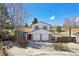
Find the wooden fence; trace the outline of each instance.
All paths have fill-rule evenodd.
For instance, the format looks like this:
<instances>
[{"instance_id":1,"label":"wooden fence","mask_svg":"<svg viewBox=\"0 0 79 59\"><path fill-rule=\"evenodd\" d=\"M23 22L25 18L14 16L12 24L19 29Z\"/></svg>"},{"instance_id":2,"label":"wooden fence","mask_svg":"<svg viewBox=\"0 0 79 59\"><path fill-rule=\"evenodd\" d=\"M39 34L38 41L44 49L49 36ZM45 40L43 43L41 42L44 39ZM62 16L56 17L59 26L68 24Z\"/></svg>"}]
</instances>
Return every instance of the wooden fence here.
<instances>
[{"instance_id":1,"label":"wooden fence","mask_svg":"<svg viewBox=\"0 0 79 59\"><path fill-rule=\"evenodd\" d=\"M52 37L51 40L52 42L57 43L65 43L72 42L76 43L76 37Z\"/></svg>"}]
</instances>

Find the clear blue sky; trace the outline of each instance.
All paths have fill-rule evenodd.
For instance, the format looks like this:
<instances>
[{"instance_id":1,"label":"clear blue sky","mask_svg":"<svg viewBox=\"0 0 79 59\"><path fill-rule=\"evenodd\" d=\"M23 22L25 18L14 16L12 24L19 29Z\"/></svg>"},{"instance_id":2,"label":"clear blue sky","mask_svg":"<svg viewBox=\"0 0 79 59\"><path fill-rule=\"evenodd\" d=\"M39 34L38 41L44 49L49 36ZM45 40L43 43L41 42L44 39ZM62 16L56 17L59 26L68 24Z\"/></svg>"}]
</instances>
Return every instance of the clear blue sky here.
<instances>
[{"instance_id":1,"label":"clear blue sky","mask_svg":"<svg viewBox=\"0 0 79 59\"><path fill-rule=\"evenodd\" d=\"M77 4L73 3L69 4L71 3L67 4L69 3L62 3L64 4L60 3L33 3L31 4L24 4L24 9L29 11L28 14L30 11L30 17L29 15L28 20L25 20L26 23L27 21L30 25L34 17L35 17L40 21L46 22L50 24L62 25L64 22L64 18L70 18L71 19L77 16L79 16L79 4L75 3Z\"/></svg>"}]
</instances>

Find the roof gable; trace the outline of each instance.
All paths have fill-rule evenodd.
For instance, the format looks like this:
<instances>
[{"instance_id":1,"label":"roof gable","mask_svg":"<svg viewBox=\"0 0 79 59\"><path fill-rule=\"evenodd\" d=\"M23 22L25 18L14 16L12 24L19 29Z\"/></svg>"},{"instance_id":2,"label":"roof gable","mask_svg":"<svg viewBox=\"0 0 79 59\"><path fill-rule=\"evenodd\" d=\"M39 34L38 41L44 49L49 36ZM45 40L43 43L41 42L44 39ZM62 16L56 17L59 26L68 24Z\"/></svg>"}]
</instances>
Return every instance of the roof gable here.
<instances>
[{"instance_id":1,"label":"roof gable","mask_svg":"<svg viewBox=\"0 0 79 59\"><path fill-rule=\"evenodd\" d=\"M52 32L47 30L41 29L37 29L39 30L35 30L31 32L28 33L36 33L34 32L39 33L48 33L52 34Z\"/></svg>"},{"instance_id":2,"label":"roof gable","mask_svg":"<svg viewBox=\"0 0 79 59\"><path fill-rule=\"evenodd\" d=\"M36 24L32 24L32 26L38 24L39 23L41 23L51 26L51 25L45 22L39 21L41 22L36 23Z\"/></svg>"}]
</instances>

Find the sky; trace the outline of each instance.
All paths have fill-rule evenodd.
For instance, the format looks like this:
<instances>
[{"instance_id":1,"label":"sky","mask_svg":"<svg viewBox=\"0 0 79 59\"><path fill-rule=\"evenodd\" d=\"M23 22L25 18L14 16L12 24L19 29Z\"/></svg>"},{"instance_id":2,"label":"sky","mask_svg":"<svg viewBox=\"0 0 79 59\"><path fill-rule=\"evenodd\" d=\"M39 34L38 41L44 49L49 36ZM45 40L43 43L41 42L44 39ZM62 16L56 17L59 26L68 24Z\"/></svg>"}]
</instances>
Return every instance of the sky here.
<instances>
[{"instance_id":1,"label":"sky","mask_svg":"<svg viewBox=\"0 0 79 59\"><path fill-rule=\"evenodd\" d=\"M27 13L29 16L26 17L24 21L26 23L31 24L34 18L36 17L38 20L39 21L45 22L52 25L63 25L65 17L66 18L68 18L72 20L73 18L78 17L79 17L79 3L25 3L24 5L23 3L23 8L26 14ZM9 5L8 4L8 6L9 6Z\"/></svg>"},{"instance_id":2,"label":"sky","mask_svg":"<svg viewBox=\"0 0 79 59\"><path fill-rule=\"evenodd\" d=\"M79 16L79 4L75 3L32 3L28 4L24 4L24 7L25 11L31 15L24 21L26 22L30 24L31 24L34 18L36 17L38 20L38 21L42 21L48 23L52 25L63 25L64 21L64 18L67 18L72 19L77 16ZM28 12L27 11L28 9Z\"/></svg>"}]
</instances>

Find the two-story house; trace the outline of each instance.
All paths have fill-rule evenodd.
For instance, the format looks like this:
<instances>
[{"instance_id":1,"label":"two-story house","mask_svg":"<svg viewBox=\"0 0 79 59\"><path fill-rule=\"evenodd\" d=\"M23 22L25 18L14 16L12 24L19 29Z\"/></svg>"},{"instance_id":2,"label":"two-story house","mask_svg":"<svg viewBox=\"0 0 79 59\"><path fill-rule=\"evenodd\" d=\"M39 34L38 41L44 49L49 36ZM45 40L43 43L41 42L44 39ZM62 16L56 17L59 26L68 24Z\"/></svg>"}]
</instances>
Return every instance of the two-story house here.
<instances>
[{"instance_id":1,"label":"two-story house","mask_svg":"<svg viewBox=\"0 0 79 59\"><path fill-rule=\"evenodd\" d=\"M27 33L26 35L26 39L29 40L42 41L48 41L50 37L50 34L52 34L51 30L50 32L51 26L51 25L44 22L39 22L37 23L32 25L32 31Z\"/></svg>"}]
</instances>

